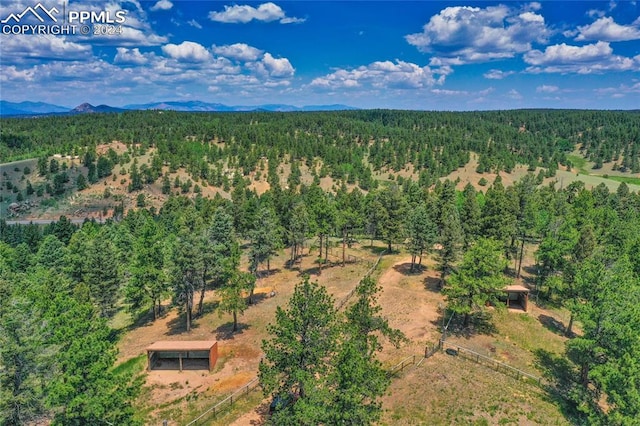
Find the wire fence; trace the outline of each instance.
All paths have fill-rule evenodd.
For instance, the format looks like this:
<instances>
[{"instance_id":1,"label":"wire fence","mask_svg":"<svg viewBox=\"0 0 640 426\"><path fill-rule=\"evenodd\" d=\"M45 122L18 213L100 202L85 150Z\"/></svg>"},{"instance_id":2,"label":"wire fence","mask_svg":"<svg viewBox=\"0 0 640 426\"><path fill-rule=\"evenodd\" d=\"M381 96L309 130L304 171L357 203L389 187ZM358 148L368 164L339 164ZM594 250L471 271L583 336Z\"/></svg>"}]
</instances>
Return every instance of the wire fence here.
<instances>
[{"instance_id":1,"label":"wire fence","mask_svg":"<svg viewBox=\"0 0 640 426\"><path fill-rule=\"evenodd\" d=\"M399 363L392 367L387 373L389 377L393 376L398 373L404 370L404 368L408 366L409 365L414 365L416 360L416 355L412 355L404 359Z\"/></svg>"},{"instance_id":2,"label":"wire fence","mask_svg":"<svg viewBox=\"0 0 640 426\"><path fill-rule=\"evenodd\" d=\"M185 425L190 426L198 424L198 422L217 416L221 412L231 408L236 401L259 387L259 380L257 377L236 391L201 414L193 420ZM412 363L415 363L415 354L394 367L392 369L389 374L390 376L405 368L409 364L404 362L407 362L412 357ZM371 275L378 265L383 256L387 252L386 250L381 253L373 264L362 277L360 281L365 278ZM342 309L356 291L357 285L338 303L338 310ZM405 363L404 366L400 364Z\"/></svg>"},{"instance_id":3,"label":"wire fence","mask_svg":"<svg viewBox=\"0 0 640 426\"><path fill-rule=\"evenodd\" d=\"M239 389L201 414L196 418L185 425L190 426L198 424L198 422L209 419L212 417L216 417L218 414L231 408L235 402L242 397L245 396L260 386L259 379L256 377Z\"/></svg>"},{"instance_id":4,"label":"wire fence","mask_svg":"<svg viewBox=\"0 0 640 426\"><path fill-rule=\"evenodd\" d=\"M387 252L387 250L381 252L377 259L363 276L360 281L370 276L379 264L382 258ZM337 308L338 311L342 309L350 299L356 291L359 283L356 286L350 290L348 294L338 303Z\"/></svg>"},{"instance_id":5,"label":"wire fence","mask_svg":"<svg viewBox=\"0 0 640 426\"><path fill-rule=\"evenodd\" d=\"M498 372L511 376L519 380L523 380L534 384L542 388L546 386L542 377L531 374L492 358L478 353L470 349L444 342L443 347L444 351L451 355L456 355L462 358L473 361L491 368Z\"/></svg>"}]
</instances>

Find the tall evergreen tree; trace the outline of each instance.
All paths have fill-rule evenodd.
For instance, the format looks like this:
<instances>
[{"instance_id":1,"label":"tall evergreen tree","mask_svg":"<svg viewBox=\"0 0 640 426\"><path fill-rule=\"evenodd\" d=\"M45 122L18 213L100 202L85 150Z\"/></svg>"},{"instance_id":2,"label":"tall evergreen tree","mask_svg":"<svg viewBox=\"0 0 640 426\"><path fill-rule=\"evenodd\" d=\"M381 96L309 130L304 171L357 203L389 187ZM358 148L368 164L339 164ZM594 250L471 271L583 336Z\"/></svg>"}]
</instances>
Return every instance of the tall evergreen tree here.
<instances>
[{"instance_id":1,"label":"tall evergreen tree","mask_svg":"<svg viewBox=\"0 0 640 426\"><path fill-rule=\"evenodd\" d=\"M234 271L231 275L230 279L220 289L221 302L219 308L219 313L229 313L233 315L233 332L238 331L238 315L242 315L246 309L247 305L243 292L252 292L255 285L256 277L252 274L238 271Z\"/></svg>"},{"instance_id":2,"label":"tall evergreen tree","mask_svg":"<svg viewBox=\"0 0 640 426\"><path fill-rule=\"evenodd\" d=\"M182 308L185 315L186 325L186 331L190 331L192 324L195 291L201 286L204 280L205 265L203 255L203 246L199 240L198 235L195 235L186 228L182 228L173 244L171 252L171 265L170 269L174 288L174 299Z\"/></svg>"},{"instance_id":3,"label":"tall evergreen tree","mask_svg":"<svg viewBox=\"0 0 640 426\"><path fill-rule=\"evenodd\" d=\"M253 229L249 233L249 237L251 244L249 252L249 256L252 270L256 272L261 263L266 262L268 273L270 270L270 260L282 246L281 229L274 209L270 206L262 206L258 211Z\"/></svg>"},{"instance_id":4,"label":"tall evergreen tree","mask_svg":"<svg viewBox=\"0 0 640 426\"><path fill-rule=\"evenodd\" d=\"M443 292L447 299L449 309L456 313L464 315L464 326L468 325L472 313L484 309L487 303L497 303L497 296L502 288L507 284L508 279L502 274L507 263L502 254L500 242L493 240L481 238L465 253L462 263L451 276L448 283Z\"/></svg>"},{"instance_id":5,"label":"tall evergreen tree","mask_svg":"<svg viewBox=\"0 0 640 426\"><path fill-rule=\"evenodd\" d=\"M392 251L392 244L401 241L405 235L404 225L408 207L407 202L398 187L390 187L377 193L380 203L385 211L381 225L381 235L387 243L388 251Z\"/></svg>"},{"instance_id":6,"label":"tall evergreen tree","mask_svg":"<svg viewBox=\"0 0 640 426\"><path fill-rule=\"evenodd\" d=\"M517 200L513 197L509 197L503 185L500 177L498 176L493 184L487 191L485 199L485 203L482 210L482 235L487 238L492 238L503 243L505 255L510 255L510 250L512 246L512 241L516 234L517 219L515 214L516 204Z\"/></svg>"},{"instance_id":7,"label":"tall evergreen tree","mask_svg":"<svg viewBox=\"0 0 640 426\"><path fill-rule=\"evenodd\" d=\"M579 409L587 415L591 424L608 424L631 425L640 417L640 346L638 342L638 331L640 327L640 315L637 308L640 304L640 281L638 276L634 274L628 258L617 254L599 251L586 260L576 274L576 281L582 302L574 305L575 312L582 325L582 335L567 342L567 355L579 369L578 386L569 395ZM606 396L607 410L603 409L601 402L601 395Z\"/></svg>"},{"instance_id":8,"label":"tall evergreen tree","mask_svg":"<svg viewBox=\"0 0 640 426\"><path fill-rule=\"evenodd\" d=\"M106 239L103 235L100 235L89 244L85 259L86 263L84 268L83 279L84 283L88 286L92 298L95 302L102 317L109 318L115 314L116 310L116 305L119 295L121 281L120 274L120 265L118 261L115 248L110 240Z\"/></svg>"},{"instance_id":9,"label":"tall evergreen tree","mask_svg":"<svg viewBox=\"0 0 640 426\"><path fill-rule=\"evenodd\" d=\"M418 265L421 265L423 253L431 249L436 240L437 232L436 226L431 220L424 204L419 204L410 214L407 226L407 231L409 239L407 247L412 256L411 263L411 272L413 272L416 262L416 258L419 258Z\"/></svg>"},{"instance_id":10,"label":"tall evergreen tree","mask_svg":"<svg viewBox=\"0 0 640 426\"><path fill-rule=\"evenodd\" d=\"M97 315L95 308L88 301L88 289L77 291L78 296L72 296L60 293L55 296L46 314L51 338L50 343L58 347L54 377L47 385L47 402L55 413L53 425L73 425L102 424L106 423L134 425L139 423L134 417L133 403L140 385L131 383L131 378L116 375L112 369L116 356L116 347L109 337L111 330L107 327L105 319Z\"/></svg>"},{"instance_id":11,"label":"tall evergreen tree","mask_svg":"<svg viewBox=\"0 0 640 426\"><path fill-rule=\"evenodd\" d=\"M463 232L456 206L452 203L449 203L442 207L443 214L441 219L443 220L440 231L439 240L441 246L438 253L439 269L441 273L441 286L445 285L446 278L450 273L453 265L459 256L463 242Z\"/></svg>"},{"instance_id":12,"label":"tall evergreen tree","mask_svg":"<svg viewBox=\"0 0 640 426\"><path fill-rule=\"evenodd\" d=\"M272 421L277 424L302 425L315 425L329 422L328 390L325 382L331 369L331 358L337 347L337 318L333 300L324 288L316 283L311 283L307 277L296 286L286 309L277 306L275 324L270 324L267 329L272 338L263 341L262 346L265 356L259 370L259 378L265 395L286 397L293 394L296 401L273 414Z\"/></svg>"},{"instance_id":13,"label":"tall evergreen tree","mask_svg":"<svg viewBox=\"0 0 640 426\"><path fill-rule=\"evenodd\" d=\"M287 232L289 241L291 245L291 263L295 262L304 245L306 239L309 233L310 223L309 215L305 203L301 201L294 206L291 218Z\"/></svg>"},{"instance_id":14,"label":"tall evergreen tree","mask_svg":"<svg viewBox=\"0 0 640 426\"><path fill-rule=\"evenodd\" d=\"M134 241L133 256L131 260L130 275L125 291L126 299L130 305L130 309L135 312L151 304L154 320L158 318L161 311L161 304L169 289L168 287L169 281L165 274L165 260L166 254L163 247L164 239L158 226L151 217L146 217L144 223L137 233L138 234Z\"/></svg>"},{"instance_id":15,"label":"tall evergreen tree","mask_svg":"<svg viewBox=\"0 0 640 426\"><path fill-rule=\"evenodd\" d=\"M481 226L481 210L478 201L477 192L471 184L467 184L463 191L463 200L460 215L460 219L464 233L464 243L463 247L465 250L479 237Z\"/></svg>"}]
</instances>

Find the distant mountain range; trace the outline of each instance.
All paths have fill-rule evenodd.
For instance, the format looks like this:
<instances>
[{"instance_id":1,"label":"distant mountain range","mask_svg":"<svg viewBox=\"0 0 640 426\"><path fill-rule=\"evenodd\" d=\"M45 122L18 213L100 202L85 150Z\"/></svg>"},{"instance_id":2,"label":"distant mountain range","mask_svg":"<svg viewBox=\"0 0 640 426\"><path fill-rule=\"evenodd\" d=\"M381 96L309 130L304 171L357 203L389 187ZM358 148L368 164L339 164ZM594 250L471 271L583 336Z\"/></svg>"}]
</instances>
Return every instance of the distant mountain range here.
<instances>
[{"instance_id":1,"label":"distant mountain range","mask_svg":"<svg viewBox=\"0 0 640 426\"><path fill-rule=\"evenodd\" d=\"M62 113L69 112L71 108L40 102L24 102L16 103L4 101L0 101L0 115L24 115L43 114Z\"/></svg>"},{"instance_id":2,"label":"distant mountain range","mask_svg":"<svg viewBox=\"0 0 640 426\"><path fill-rule=\"evenodd\" d=\"M26 116L49 115L67 115L91 113L123 112L129 110L169 110L191 112L228 112L261 111L286 112L297 111L321 111L354 110L359 109L339 104L327 105L312 105L300 107L283 104L269 104L253 106L230 106L218 103L212 103L197 101L171 101L142 104L132 104L119 108L106 105L94 106L88 103L84 103L74 108L70 108L41 102L23 102L17 103L5 101L0 101L0 116Z\"/></svg>"}]
</instances>

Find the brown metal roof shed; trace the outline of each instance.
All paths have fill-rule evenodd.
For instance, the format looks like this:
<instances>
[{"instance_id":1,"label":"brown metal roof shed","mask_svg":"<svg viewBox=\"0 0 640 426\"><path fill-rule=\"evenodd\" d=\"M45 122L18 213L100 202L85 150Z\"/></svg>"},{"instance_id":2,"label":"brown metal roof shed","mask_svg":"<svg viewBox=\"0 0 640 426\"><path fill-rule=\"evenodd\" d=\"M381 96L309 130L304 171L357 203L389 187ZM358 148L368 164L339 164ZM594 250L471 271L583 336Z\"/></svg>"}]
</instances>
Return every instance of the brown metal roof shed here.
<instances>
[{"instance_id":1,"label":"brown metal roof shed","mask_svg":"<svg viewBox=\"0 0 640 426\"><path fill-rule=\"evenodd\" d=\"M519 305L526 313L528 310L528 299L530 290L526 287L521 285L512 285L506 286L503 290L507 295L506 301L507 307L511 307L514 305Z\"/></svg>"},{"instance_id":2,"label":"brown metal roof shed","mask_svg":"<svg viewBox=\"0 0 640 426\"><path fill-rule=\"evenodd\" d=\"M216 341L158 341L147 347L148 369L151 370L157 364L162 362L162 360L177 362L178 369L182 371L186 362L196 366L197 364L188 360L207 360L207 368L211 371L214 367L216 363L218 355L218 346Z\"/></svg>"}]
</instances>

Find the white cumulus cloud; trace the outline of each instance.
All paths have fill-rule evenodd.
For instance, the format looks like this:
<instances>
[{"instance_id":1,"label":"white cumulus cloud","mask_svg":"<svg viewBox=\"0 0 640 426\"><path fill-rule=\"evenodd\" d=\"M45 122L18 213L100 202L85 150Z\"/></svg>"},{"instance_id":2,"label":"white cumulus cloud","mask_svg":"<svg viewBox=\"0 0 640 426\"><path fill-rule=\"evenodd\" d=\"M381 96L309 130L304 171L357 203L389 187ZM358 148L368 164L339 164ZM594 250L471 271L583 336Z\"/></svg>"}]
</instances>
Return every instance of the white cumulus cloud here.
<instances>
[{"instance_id":1,"label":"white cumulus cloud","mask_svg":"<svg viewBox=\"0 0 640 426\"><path fill-rule=\"evenodd\" d=\"M511 75L515 74L515 72L513 71L504 71L497 69L492 69L482 75L487 79L491 79L498 80L503 79Z\"/></svg>"},{"instance_id":2,"label":"white cumulus cloud","mask_svg":"<svg viewBox=\"0 0 640 426\"><path fill-rule=\"evenodd\" d=\"M265 22L279 21L282 24L286 24L304 22L302 18L287 17L282 8L274 3L268 2L259 5L257 8L249 5L235 5L231 6L225 5L224 10L219 12L211 11L208 16L213 21L225 23L247 23L253 20Z\"/></svg>"},{"instance_id":3,"label":"white cumulus cloud","mask_svg":"<svg viewBox=\"0 0 640 426\"><path fill-rule=\"evenodd\" d=\"M118 47L117 52L114 58L114 63L118 64L141 65L147 64L149 62L149 58L153 54L144 54L140 52L138 48L129 49L122 47Z\"/></svg>"},{"instance_id":4,"label":"white cumulus cloud","mask_svg":"<svg viewBox=\"0 0 640 426\"><path fill-rule=\"evenodd\" d=\"M30 81L34 79L35 71L34 69L25 69L21 70L16 68L17 67L12 65L10 66L4 66L3 71L0 75L0 81L8 82L23 81Z\"/></svg>"},{"instance_id":5,"label":"white cumulus cloud","mask_svg":"<svg viewBox=\"0 0 640 426\"><path fill-rule=\"evenodd\" d=\"M600 73L606 71L633 71L640 70L640 54L634 58L629 58L613 54L613 50L608 42L599 41L599 42L582 46L572 46L565 43L547 46L544 51L533 50L524 54L524 61L532 66L526 69L531 73L539 73L543 72L554 73L577 73L581 74Z\"/></svg>"},{"instance_id":6,"label":"white cumulus cloud","mask_svg":"<svg viewBox=\"0 0 640 426\"><path fill-rule=\"evenodd\" d=\"M610 17L603 17L588 25L578 27L578 34L575 40L580 41L608 41L612 42L619 41L627 41L640 39L640 22L635 23L627 26L618 24Z\"/></svg>"},{"instance_id":7,"label":"white cumulus cloud","mask_svg":"<svg viewBox=\"0 0 640 426\"><path fill-rule=\"evenodd\" d=\"M501 5L484 8L464 6L448 7L433 16L423 27L422 32L405 36L406 41L423 52L433 54L438 61L432 61L432 66L439 63L452 65L483 62L501 58L512 58L515 54L530 51L533 42L545 43L550 33L543 17L535 12L540 6L534 3L523 9Z\"/></svg>"},{"instance_id":8,"label":"white cumulus cloud","mask_svg":"<svg viewBox=\"0 0 640 426\"><path fill-rule=\"evenodd\" d=\"M279 78L284 78L293 76L295 71L293 67L287 58L274 58L271 54L267 52L264 56L259 64L258 69L263 69L270 77Z\"/></svg>"},{"instance_id":9,"label":"white cumulus cloud","mask_svg":"<svg viewBox=\"0 0 640 426\"><path fill-rule=\"evenodd\" d=\"M413 63L396 60L396 62L386 61L379 61L350 70L340 69L322 77L315 78L311 83L311 87L327 89L350 88L369 86L376 88L411 89L427 88L444 82L445 77L452 72L450 67L445 66L435 70L428 66L422 67Z\"/></svg>"},{"instance_id":10,"label":"white cumulus cloud","mask_svg":"<svg viewBox=\"0 0 640 426\"><path fill-rule=\"evenodd\" d=\"M246 62L251 61L255 61L261 57L263 51L254 47L248 45L244 43L235 43L235 44L219 46L212 46L212 50L215 54L236 60Z\"/></svg>"},{"instance_id":11,"label":"white cumulus cloud","mask_svg":"<svg viewBox=\"0 0 640 426\"><path fill-rule=\"evenodd\" d=\"M174 44L169 44L162 46L162 51L168 56L179 61L190 62L205 62L211 59L211 54L206 48L198 43L189 41L185 41L178 45Z\"/></svg>"},{"instance_id":12,"label":"white cumulus cloud","mask_svg":"<svg viewBox=\"0 0 640 426\"><path fill-rule=\"evenodd\" d=\"M159 0L155 5L151 7L150 11L165 10L169 10L173 7L173 3L169 0Z\"/></svg>"},{"instance_id":13,"label":"white cumulus cloud","mask_svg":"<svg viewBox=\"0 0 640 426\"><path fill-rule=\"evenodd\" d=\"M78 59L89 59L92 55L92 49L90 45L73 42L69 38L44 35L10 35L2 38L2 43L0 43L0 54L4 63L21 62L32 60L61 60L66 61Z\"/></svg>"}]
</instances>

